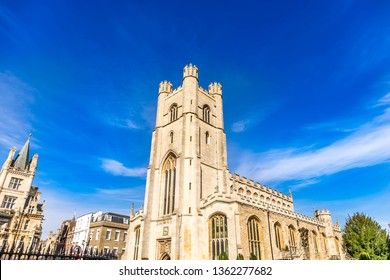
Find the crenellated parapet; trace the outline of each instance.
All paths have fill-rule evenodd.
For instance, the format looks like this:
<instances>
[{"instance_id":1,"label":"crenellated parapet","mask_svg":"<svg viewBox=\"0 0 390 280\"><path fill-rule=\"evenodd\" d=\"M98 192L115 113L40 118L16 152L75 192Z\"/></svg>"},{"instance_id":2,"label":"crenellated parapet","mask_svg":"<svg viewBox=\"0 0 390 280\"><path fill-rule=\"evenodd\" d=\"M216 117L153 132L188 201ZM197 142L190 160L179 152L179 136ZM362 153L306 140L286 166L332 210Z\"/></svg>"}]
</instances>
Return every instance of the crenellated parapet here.
<instances>
[{"instance_id":1,"label":"crenellated parapet","mask_svg":"<svg viewBox=\"0 0 390 280\"><path fill-rule=\"evenodd\" d=\"M222 95L222 86L221 84L217 82L214 82L209 85L208 90L211 95L218 94L218 95Z\"/></svg>"},{"instance_id":2,"label":"crenellated parapet","mask_svg":"<svg viewBox=\"0 0 390 280\"><path fill-rule=\"evenodd\" d=\"M233 188L232 192L237 192L238 195L250 197L256 199L274 204L280 207L285 208L289 210L293 210L293 199L291 195L287 195L283 193L261 184L252 180L248 180L246 177L238 175L239 174L234 174L231 178L233 184Z\"/></svg>"},{"instance_id":3,"label":"crenellated parapet","mask_svg":"<svg viewBox=\"0 0 390 280\"><path fill-rule=\"evenodd\" d=\"M172 93L172 83L168 81L162 81L161 83L160 81L159 90L159 94L162 93Z\"/></svg>"},{"instance_id":4,"label":"crenellated parapet","mask_svg":"<svg viewBox=\"0 0 390 280\"><path fill-rule=\"evenodd\" d=\"M198 69L195 65L189 64L184 67L183 75L183 79L185 79L187 77L193 77L197 79L198 79Z\"/></svg>"}]
</instances>

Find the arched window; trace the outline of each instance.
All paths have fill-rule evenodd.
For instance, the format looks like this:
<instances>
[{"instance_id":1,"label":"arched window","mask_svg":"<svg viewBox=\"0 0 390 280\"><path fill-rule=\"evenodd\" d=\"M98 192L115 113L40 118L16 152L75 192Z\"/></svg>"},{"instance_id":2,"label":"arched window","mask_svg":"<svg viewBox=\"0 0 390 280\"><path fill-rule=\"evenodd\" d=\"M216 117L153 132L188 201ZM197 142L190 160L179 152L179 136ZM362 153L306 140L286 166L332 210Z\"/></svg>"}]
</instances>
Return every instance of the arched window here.
<instances>
[{"instance_id":1,"label":"arched window","mask_svg":"<svg viewBox=\"0 0 390 280\"><path fill-rule=\"evenodd\" d=\"M314 251L315 255L318 255L318 244L317 233L314 231L312 231L312 235L313 241Z\"/></svg>"},{"instance_id":2,"label":"arched window","mask_svg":"<svg viewBox=\"0 0 390 280\"><path fill-rule=\"evenodd\" d=\"M260 236L260 232L261 228L260 221L255 217L251 217L248 221L247 225L249 246L250 255L254 254L259 261L261 258L260 248L261 248Z\"/></svg>"},{"instance_id":3,"label":"arched window","mask_svg":"<svg viewBox=\"0 0 390 280\"><path fill-rule=\"evenodd\" d=\"M335 238L335 245L337 254L337 258L338 256L340 259L341 254L340 253L339 240L337 236Z\"/></svg>"},{"instance_id":4,"label":"arched window","mask_svg":"<svg viewBox=\"0 0 390 280\"><path fill-rule=\"evenodd\" d=\"M274 225L275 236L275 240L276 246L279 250L282 250L282 231L280 223L276 222Z\"/></svg>"},{"instance_id":5,"label":"arched window","mask_svg":"<svg viewBox=\"0 0 390 280\"><path fill-rule=\"evenodd\" d=\"M327 239L325 233L322 233L323 244L324 246L325 254L328 254L328 252Z\"/></svg>"},{"instance_id":6,"label":"arched window","mask_svg":"<svg viewBox=\"0 0 390 280\"><path fill-rule=\"evenodd\" d=\"M289 232L289 237L290 249L295 249L296 247L296 231L294 227L295 226L290 225L288 228Z\"/></svg>"},{"instance_id":7,"label":"arched window","mask_svg":"<svg viewBox=\"0 0 390 280\"><path fill-rule=\"evenodd\" d=\"M210 136L208 130L205 134L205 138L206 144L209 144L209 138Z\"/></svg>"},{"instance_id":8,"label":"arched window","mask_svg":"<svg viewBox=\"0 0 390 280\"><path fill-rule=\"evenodd\" d=\"M175 121L178 117L178 108L176 104L173 104L170 108L170 120L171 122Z\"/></svg>"},{"instance_id":9,"label":"arched window","mask_svg":"<svg viewBox=\"0 0 390 280\"><path fill-rule=\"evenodd\" d=\"M217 214L212 216L209 220L210 240L210 245L211 259L215 260L223 253L228 254L228 234L227 217L222 214Z\"/></svg>"},{"instance_id":10,"label":"arched window","mask_svg":"<svg viewBox=\"0 0 390 280\"><path fill-rule=\"evenodd\" d=\"M139 245L140 239L140 226L136 227L134 231L135 233L135 237L134 254L133 259L136 260L138 260Z\"/></svg>"},{"instance_id":11,"label":"arched window","mask_svg":"<svg viewBox=\"0 0 390 280\"><path fill-rule=\"evenodd\" d=\"M169 135L169 139L170 143L173 143L173 139L174 133L172 130Z\"/></svg>"},{"instance_id":12,"label":"arched window","mask_svg":"<svg viewBox=\"0 0 390 280\"><path fill-rule=\"evenodd\" d=\"M208 123L210 123L210 107L208 105L204 105L203 108L203 120Z\"/></svg>"},{"instance_id":13,"label":"arched window","mask_svg":"<svg viewBox=\"0 0 390 280\"><path fill-rule=\"evenodd\" d=\"M170 154L163 164L162 173L163 178L162 179L162 186L164 186L163 198L162 205L162 214L165 215L170 214L173 212L175 205L175 198L176 176L176 159L173 154Z\"/></svg>"}]
</instances>

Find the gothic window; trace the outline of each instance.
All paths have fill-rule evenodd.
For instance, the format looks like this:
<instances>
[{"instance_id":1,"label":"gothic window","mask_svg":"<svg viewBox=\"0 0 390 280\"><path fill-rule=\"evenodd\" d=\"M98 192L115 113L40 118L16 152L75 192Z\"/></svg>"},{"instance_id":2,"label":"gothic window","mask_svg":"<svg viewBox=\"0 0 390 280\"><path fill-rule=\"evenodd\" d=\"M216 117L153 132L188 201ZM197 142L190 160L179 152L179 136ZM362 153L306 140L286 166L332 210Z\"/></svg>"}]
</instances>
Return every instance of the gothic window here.
<instances>
[{"instance_id":1,"label":"gothic window","mask_svg":"<svg viewBox=\"0 0 390 280\"><path fill-rule=\"evenodd\" d=\"M295 239L296 235L296 231L294 227L291 224L288 228L289 232L289 240L290 248L292 249L296 248L296 243Z\"/></svg>"},{"instance_id":2,"label":"gothic window","mask_svg":"<svg viewBox=\"0 0 390 280\"><path fill-rule=\"evenodd\" d=\"M211 259L216 260L223 253L228 254L228 234L227 217L223 214L214 214L209 220L210 240L210 247Z\"/></svg>"},{"instance_id":3,"label":"gothic window","mask_svg":"<svg viewBox=\"0 0 390 280\"><path fill-rule=\"evenodd\" d=\"M203 108L203 120L208 123L210 123L210 107L208 105L204 105Z\"/></svg>"},{"instance_id":4,"label":"gothic window","mask_svg":"<svg viewBox=\"0 0 390 280\"><path fill-rule=\"evenodd\" d=\"M335 237L335 245L338 258L340 256L340 252L339 241L338 237Z\"/></svg>"},{"instance_id":5,"label":"gothic window","mask_svg":"<svg viewBox=\"0 0 390 280\"><path fill-rule=\"evenodd\" d=\"M133 259L136 260L138 260L139 245L140 239L140 226L139 226L137 227L136 227L134 231L135 231L135 240L134 251L134 255Z\"/></svg>"},{"instance_id":6,"label":"gothic window","mask_svg":"<svg viewBox=\"0 0 390 280\"><path fill-rule=\"evenodd\" d=\"M175 121L178 117L178 108L176 104L173 104L170 108L170 120L171 122Z\"/></svg>"},{"instance_id":7,"label":"gothic window","mask_svg":"<svg viewBox=\"0 0 390 280\"><path fill-rule=\"evenodd\" d=\"M5 196L3 201L2 204L1 208L12 209L14 208L15 202L17 198L16 197L6 196Z\"/></svg>"},{"instance_id":8,"label":"gothic window","mask_svg":"<svg viewBox=\"0 0 390 280\"><path fill-rule=\"evenodd\" d=\"M324 245L325 253L327 254L328 253L328 249L326 236L325 233L322 233L323 245Z\"/></svg>"},{"instance_id":9,"label":"gothic window","mask_svg":"<svg viewBox=\"0 0 390 280\"><path fill-rule=\"evenodd\" d=\"M274 225L275 239L276 247L280 250L282 250L282 231L280 223L276 222Z\"/></svg>"},{"instance_id":10,"label":"gothic window","mask_svg":"<svg viewBox=\"0 0 390 280\"><path fill-rule=\"evenodd\" d=\"M260 231L261 227L260 222L256 217L251 217L248 221L247 225L248 233L248 237L250 254L252 255L252 254L256 256L259 261L261 258L260 248L261 244L260 239Z\"/></svg>"},{"instance_id":11,"label":"gothic window","mask_svg":"<svg viewBox=\"0 0 390 280\"><path fill-rule=\"evenodd\" d=\"M18 178L12 177L10 181L9 187L10 189L14 189L18 190L21 184L22 181L23 180Z\"/></svg>"},{"instance_id":12,"label":"gothic window","mask_svg":"<svg viewBox=\"0 0 390 280\"><path fill-rule=\"evenodd\" d=\"M162 214L165 215L170 214L173 212L175 205L175 199L176 177L176 159L172 154L170 155L169 155L164 164L162 170L163 193L162 210Z\"/></svg>"},{"instance_id":13,"label":"gothic window","mask_svg":"<svg viewBox=\"0 0 390 280\"><path fill-rule=\"evenodd\" d=\"M317 256L318 252L318 246L317 233L314 231L312 231L313 244L314 248L314 252Z\"/></svg>"}]
</instances>

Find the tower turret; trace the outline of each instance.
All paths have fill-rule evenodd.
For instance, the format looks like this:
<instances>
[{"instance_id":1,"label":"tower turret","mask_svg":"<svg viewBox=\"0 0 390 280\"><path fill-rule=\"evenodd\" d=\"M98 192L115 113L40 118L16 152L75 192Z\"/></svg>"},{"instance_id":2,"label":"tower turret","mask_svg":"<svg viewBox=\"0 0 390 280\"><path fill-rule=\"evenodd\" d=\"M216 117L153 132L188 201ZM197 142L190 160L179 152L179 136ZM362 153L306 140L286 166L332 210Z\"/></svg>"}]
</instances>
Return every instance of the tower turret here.
<instances>
[{"instance_id":1,"label":"tower turret","mask_svg":"<svg viewBox=\"0 0 390 280\"><path fill-rule=\"evenodd\" d=\"M167 81L162 81L161 83L160 81L159 90L159 94L164 93L172 93L172 86L171 82Z\"/></svg>"},{"instance_id":2,"label":"tower turret","mask_svg":"<svg viewBox=\"0 0 390 280\"><path fill-rule=\"evenodd\" d=\"M184 67L183 76L183 80L187 77L193 77L197 79L198 81L198 69L195 65L189 64Z\"/></svg>"}]
</instances>

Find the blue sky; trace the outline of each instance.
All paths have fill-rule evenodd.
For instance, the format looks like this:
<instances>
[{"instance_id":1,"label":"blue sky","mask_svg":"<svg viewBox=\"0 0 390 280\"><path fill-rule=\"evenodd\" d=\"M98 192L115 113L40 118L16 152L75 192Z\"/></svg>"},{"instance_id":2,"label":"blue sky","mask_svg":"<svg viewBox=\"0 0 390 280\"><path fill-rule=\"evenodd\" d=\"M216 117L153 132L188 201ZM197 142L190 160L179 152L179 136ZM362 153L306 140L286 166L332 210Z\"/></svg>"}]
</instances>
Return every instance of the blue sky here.
<instances>
[{"instance_id":1,"label":"blue sky","mask_svg":"<svg viewBox=\"0 0 390 280\"><path fill-rule=\"evenodd\" d=\"M44 232L57 229L63 220L73 216L100 210L128 214L133 201L137 209L142 205L152 132L154 127L158 85L161 80L170 80L175 88L181 84L183 66L190 63L198 65L200 85L205 88L210 82L219 81L223 87L225 127L228 145L229 170L287 193L292 190L297 211L311 216L314 209L329 208L342 225L347 217L358 211L372 216L384 227L390 220L390 19L390 1L204 1L188 2L176 1L1 1L0 7L0 158L4 161L12 145L20 149L32 130L33 134L31 150L39 154L39 163L34 185L39 186L46 201Z\"/></svg>"}]
</instances>

